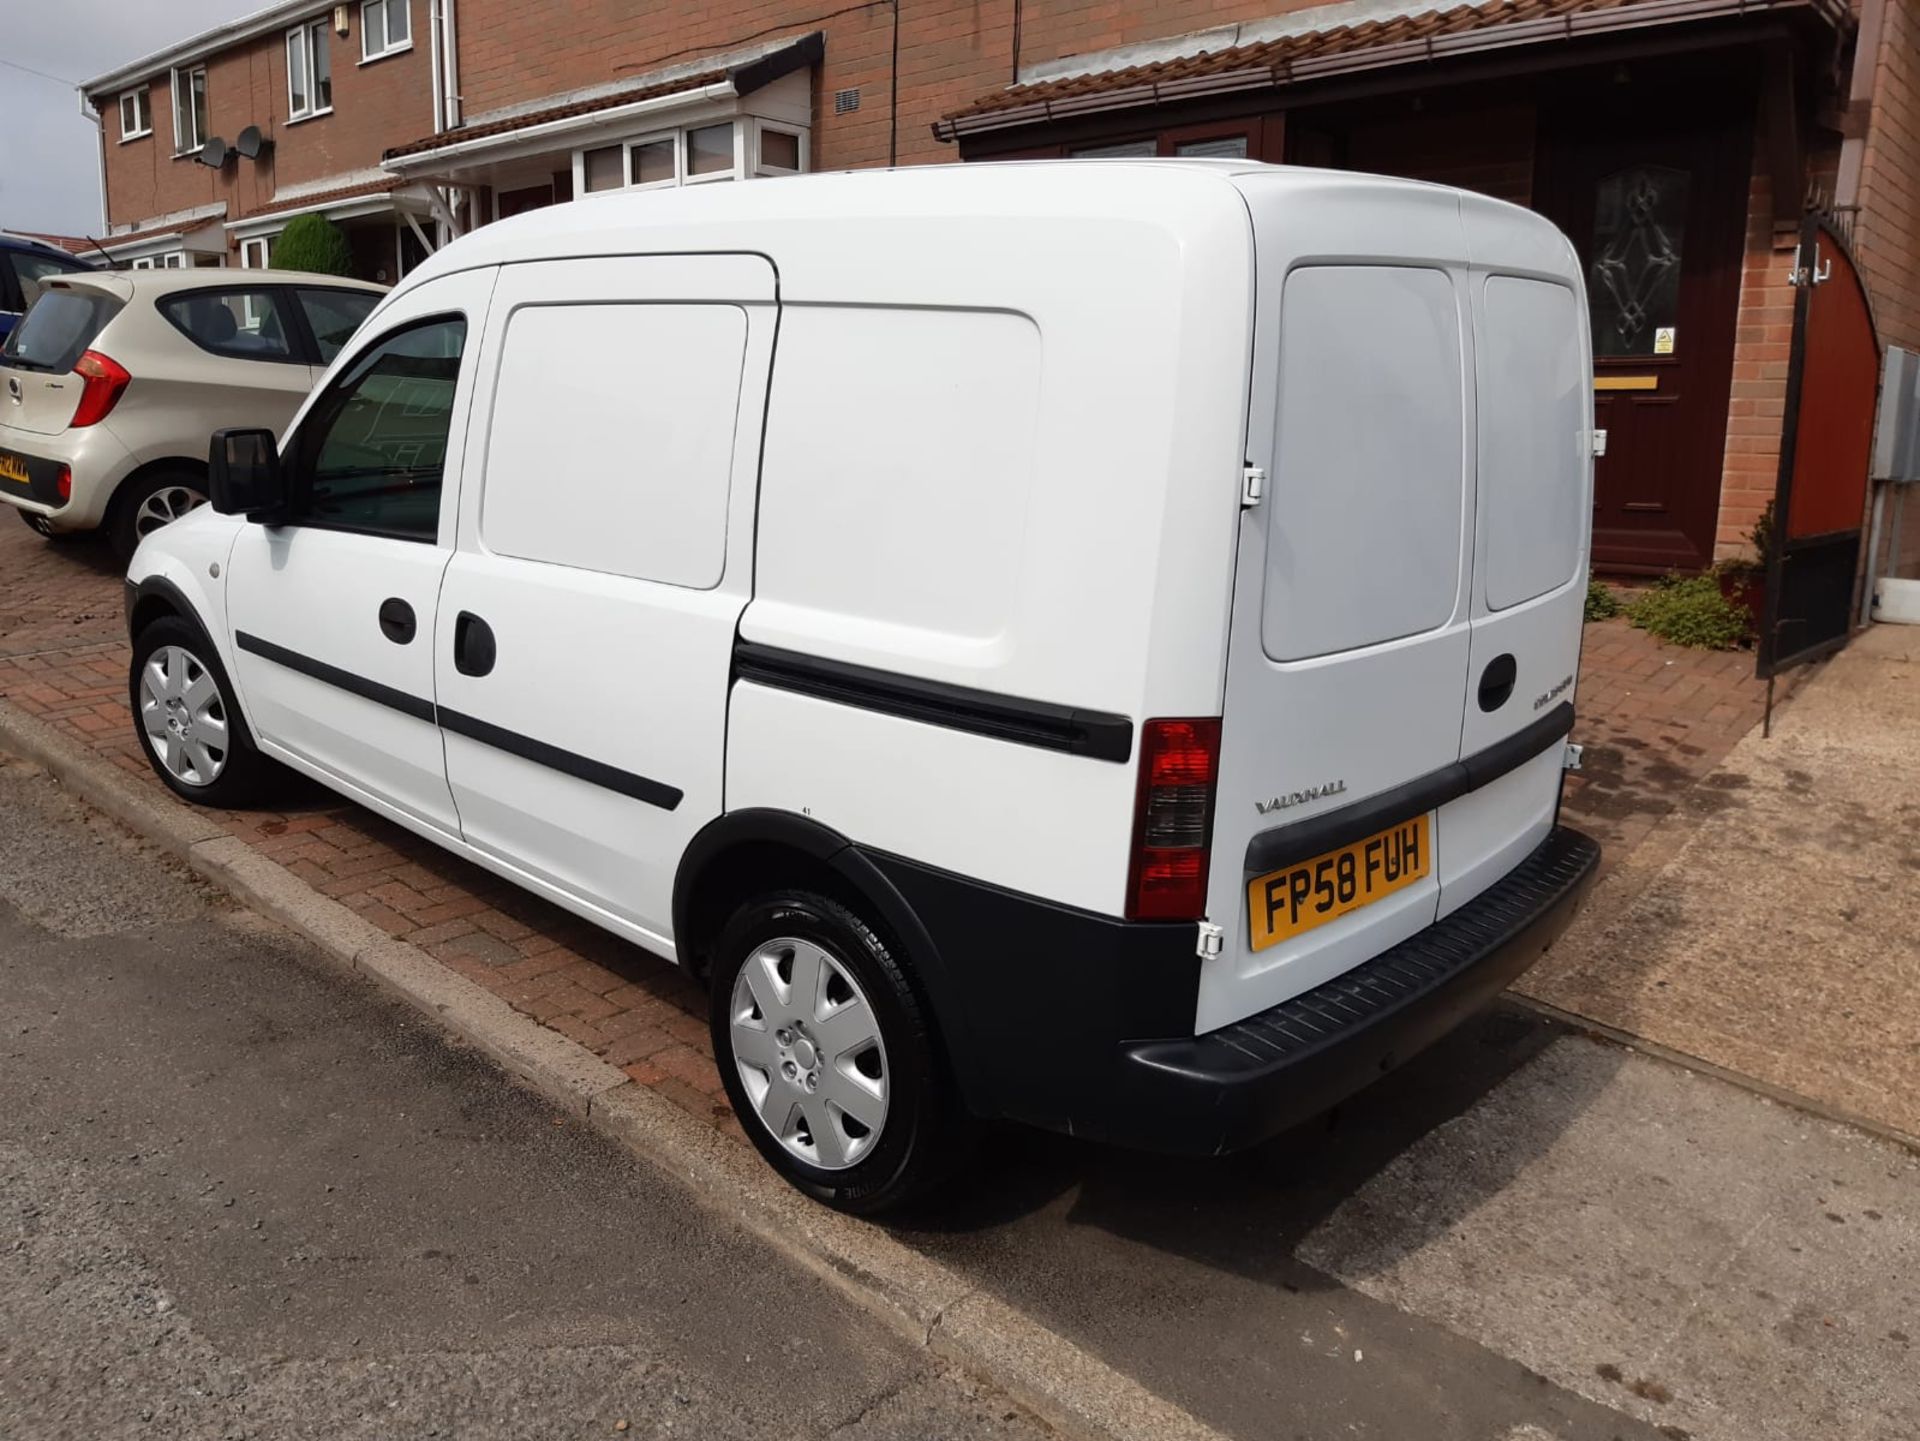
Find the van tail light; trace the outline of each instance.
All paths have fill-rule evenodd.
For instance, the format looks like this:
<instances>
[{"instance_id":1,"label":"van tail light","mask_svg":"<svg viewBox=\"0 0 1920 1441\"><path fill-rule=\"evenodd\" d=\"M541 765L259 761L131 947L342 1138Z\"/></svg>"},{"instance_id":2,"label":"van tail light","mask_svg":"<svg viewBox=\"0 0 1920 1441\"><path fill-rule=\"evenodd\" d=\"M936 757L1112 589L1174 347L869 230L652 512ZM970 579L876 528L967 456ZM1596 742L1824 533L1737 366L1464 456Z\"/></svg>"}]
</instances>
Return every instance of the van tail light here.
<instances>
[{"instance_id":1,"label":"van tail light","mask_svg":"<svg viewBox=\"0 0 1920 1441\"><path fill-rule=\"evenodd\" d=\"M1209 844L1218 766L1221 721L1217 718L1149 720L1143 728L1136 810L1125 911L1129 920L1198 920L1204 917L1209 866Z\"/></svg>"},{"instance_id":2,"label":"van tail light","mask_svg":"<svg viewBox=\"0 0 1920 1441\"><path fill-rule=\"evenodd\" d=\"M96 351L87 350L74 365L74 373L83 378L83 389L69 427L80 428L96 424L109 414L130 382L131 375L114 360Z\"/></svg>"}]
</instances>

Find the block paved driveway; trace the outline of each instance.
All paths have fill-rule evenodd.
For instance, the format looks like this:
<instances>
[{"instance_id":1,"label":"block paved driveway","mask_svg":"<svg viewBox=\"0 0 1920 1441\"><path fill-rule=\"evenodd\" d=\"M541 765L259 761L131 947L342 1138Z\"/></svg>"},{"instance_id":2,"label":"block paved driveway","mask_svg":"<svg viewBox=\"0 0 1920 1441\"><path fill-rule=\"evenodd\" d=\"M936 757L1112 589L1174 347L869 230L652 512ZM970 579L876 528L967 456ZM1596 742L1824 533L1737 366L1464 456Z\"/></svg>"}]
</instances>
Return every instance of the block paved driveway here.
<instances>
[{"instance_id":1,"label":"block paved driveway","mask_svg":"<svg viewBox=\"0 0 1920 1441\"><path fill-rule=\"evenodd\" d=\"M1243 1157L1177 1164L1015 1131L990 1136L981 1166L898 1232L1235 1438L1420 1435L1433 1441L1734 1441L1826 1435L1891 1439L1920 1433L1907 1387L1911 1326L1883 1280L1917 1242L1913 1159L1675 1068L1590 1043L1528 1013L1496 1009L1320 1124ZM315 788L282 812L226 815L231 834L726 1133L737 1136L706 1046L701 994L669 966ZM1568 788L1567 814L1609 844L1616 865L1760 716L1749 655L1706 655L1663 647L1616 621L1588 628L1580 698L1588 771ZM48 546L18 526L0 528L0 697L81 737L151 786L127 713L120 577L98 549Z\"/></svg>"},{"instance_id":2,"label":"block paved driveway","mask_svg":"<svg viewBox=\"0 0 1920 1441\"><path fill-rule=\"evenodd\" d=\"M676 969L330 793L304 785L292 810L223 814L230 831L326 894L624 1070L711 1125L738 1135L707 1045L703 993ZM1578 694L1580 719L1573 738L1586 744L1586 773L1569 781L1565 813L1606 845L1609 867L1646 837L1687 786L1707 773L1760 718L1764 695L1748 652L1706 653L1666 646L1616 620L1587 627ZM30 714L64 725L159 790L135 742L126 700L127 662L120 577L105 549L88 543L49 544L0 514L0 696Z\"/></svg>"}]
</instances>

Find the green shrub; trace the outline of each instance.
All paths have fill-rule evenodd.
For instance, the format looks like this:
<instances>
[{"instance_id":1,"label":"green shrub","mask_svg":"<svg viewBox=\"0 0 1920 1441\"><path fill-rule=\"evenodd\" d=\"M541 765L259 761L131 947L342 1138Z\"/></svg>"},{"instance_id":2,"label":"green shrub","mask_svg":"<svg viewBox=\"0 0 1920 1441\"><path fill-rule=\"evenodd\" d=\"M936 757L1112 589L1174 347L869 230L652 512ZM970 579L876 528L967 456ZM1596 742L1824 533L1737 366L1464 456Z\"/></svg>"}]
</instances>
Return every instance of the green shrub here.
<instances>
[{"instance_id":1,"label":"green shrub","mask_svg":"<svg viewBox=\"0 0 1920 1441\"><path fill-rule=\"evenodd\" d=\"M1617 595L1601 581L1590 578L1586 597L1584 617L1587 622L1605 620L1619 615L1623 608Z\"/></svg>"},{"instance_id":2,"label":"green shrub","mask_svg":"<svg viewBox=\"0 0 1920 1441\"><path fill-rule=\"evenodd\" d=\"M308 214L291 219L273 245L272 264L275 268L351 277L354 269L354 259L344 233L332 222L317 214Z\"/></svg>"},{"instance_id":3,"label":"green shrub","mask_svg":"<svg viewBox=\"0 0 1920 1441\"><path fill-rule=\"evenodd\" d=\"M1749 634L1749 619L1744 609L1726 599L1713 576L1665 577L1625 608L1630 624L1669 642L1692 648L1725 650L1742 644Z\"/></svg>"}]
</instances>

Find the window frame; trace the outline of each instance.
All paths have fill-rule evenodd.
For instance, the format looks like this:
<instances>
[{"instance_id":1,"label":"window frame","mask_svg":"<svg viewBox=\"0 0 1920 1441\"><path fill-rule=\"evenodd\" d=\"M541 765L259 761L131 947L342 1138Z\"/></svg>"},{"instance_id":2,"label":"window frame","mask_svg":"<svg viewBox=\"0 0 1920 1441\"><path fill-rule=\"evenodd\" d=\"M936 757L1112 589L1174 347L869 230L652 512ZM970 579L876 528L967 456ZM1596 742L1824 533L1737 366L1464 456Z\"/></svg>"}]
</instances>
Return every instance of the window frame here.
<instances>
[{"instance_id":1,"label":"window frame","mask_svg":"<svg viewBox=\"0 0 1920 1441\"><path fill-rule=\"evenodd\" d=\"M360 33L362 54L358 64L366 65L413 49L413 36L410 10L411 0L360 0ZM379 50L371 51L367 50L367 14L377 8L382 14L383 45ZM406 17L407 36L403 42L395 44L392 39L391 19L396 10Z\"/></svg>"},{"instance_id":2,"label":"window frame","mask_svg":"<svg viewBox=\"0 0 1920 1441\"><path fill-rule=\"evenodd\" d=\"M145 84L120 92L117 98L121 131L118 143L122 144L151 136L153 132L150 84ZM127 110L129 101L133 102L136 115L142 122L129 130L127 123Z\"/></svg>"},{"instance_id":3,"label":"window frame","mask_svg":"<svg viewBox=\"0 0 1920 1441\"><path fill-rule=\"evenodd\" d=\"M172 329L201 351L218 358L251 363L311 366L314 348L303 327L303 317L297 313L297 300L280 285L236 283L216 286L194 286L156 296L153 302L155 310ZM194 335L167 308L172 302L183 299L239 296L250 316L253 308L253 295L269 293L281 313L288 353L283 356L223 349Z\"/></svg>"},{"instance_id":4,"label":"window frame","mask_svg":"<svg viewBox=\"0 0 1920 1441\"><path fill-rule=\"evenodd\" d=\"M744 162L746 145L743 131L748 117L735 116L681 127L679 131L679 184L686 186L736 181L749 178ZM691 135L695 132L723 127L728 128L733 161L727 169L696 175L692 170Z\"/></svg>"},{"instance_id":5,"label":"window frame","mask_svg":"<svg viewBox=\"0 0 1920 1441\"><path fill-rule=\"evenodd\" d=\"M209 121L206 113L209 103L207 69L204 64L175 67L171 72L174 158L183 158L196 154L204 147L209 131ZM180 124L182 116L182 95L186 96L188 116L200 133L183 146ZM195 75L200 77L200 105L194 105L192 83Z\"/></svg>"},{"instance_id":6,"label":"window frame","mask_svg":"<svg viewBox=\"0 0 1920 1441\"><path fill-rule=\"evenodd\" d=\"M752 123L751 151L749 172L751 179L805 174L810 172L810 139L807 128L755 118ZM764 160L763 138L768 132L793 137L797 143L797 168L770 166Z\"/></svg>"},{"instance_id":7,"label":"window frame","mask_svg":"<svg viewBox=\"0 0 1920 1441\"><path fill-rule=\"evenodd\" d=\"M329 20L323 17L291 27L285 33L287 72L288 124L294 124L333 113ZM297 108L294 96L295 66L293 52L295 40L300 41L302 50L301 77L306 86L307 102L305 108ZM320 59L322 53L327 57L325 81L328 96L324 105L318 104L322 77Z\"/></svg>"},{"instance_id":8,"label":"window frame","mask_svg":"<svg viewBox=\"0 0 1920 1441\"><path fill-rule=\"evenodd\" d=\"M806 125L739 114L681 126L650 131L627 137L583 143L570 153L575 197L611 193L615 190L645 190L811 173L811 130ZM730 127L733 146L732 167L700 176L691 172L690 132L723 126ZM587 190L585 157L590 153L618 147L622 152L624 184L595 192ZM671 179L640 182L634 179L634 152L641 147L662 142L672 142L675 172ZM799 166L798 170L764 164L761 138L769 132L791 137L797 142Z\"/></svg>"},{"instance_id":9,"label":"window frame","mask_svg":"<svg viewBox=\"0 0 1920 1441\"><path fill-rule=\"evenodd\" d=\"M243 238L239 241L240 266L241 270L268 269L272 268L271 244L278 237L279 231L268 234ZM258 264L252 263L249 258L251 247L259 247L258 252L260 259Z\"/></svg>"},{"instance_id":10,"label":"window frame","mask_svg":"<svg viewBox=\"0 0 1920 1441\"><path fill-rule=\"evenodd\" d=\"M285 439L281 450L282 464L287 480L289 502L287 515L278 524L349 533L418 544L438 545L440 531L445 528L446 455L453 448L460 397L459 388L472 352L469 347L478 342L471 316L456 308L419 316L400 322L359 346L343 347L341 355L349 358L320 389ZM417 330L457 322L464 330L453 398L448 410L448 431L442 459L441 506L434 534L426 535L345 523L298 514L294 508L299 499L311 505L311 473L301 482L301 472L312 469L308 443L312 425L342 388L353 368L367 355L399 337ZM304 312L298 313L299 323L305 327ZM337 416L328 418L329 427Z\"/></svg>"}]
</instances>

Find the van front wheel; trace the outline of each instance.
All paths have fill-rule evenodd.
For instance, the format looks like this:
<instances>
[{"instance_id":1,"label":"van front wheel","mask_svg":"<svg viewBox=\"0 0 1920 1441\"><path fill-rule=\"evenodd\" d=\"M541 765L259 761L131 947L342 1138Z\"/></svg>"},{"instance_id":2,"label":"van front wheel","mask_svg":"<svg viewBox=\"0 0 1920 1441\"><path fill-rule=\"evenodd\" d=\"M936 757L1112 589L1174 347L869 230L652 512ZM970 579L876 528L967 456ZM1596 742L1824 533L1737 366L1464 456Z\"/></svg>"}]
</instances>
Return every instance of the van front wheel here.
<instances>
[{"instance_id":1,"label":"van front wheel","mask_svg":"<svg viewBox=\"0 0 1920 1441\"><path fill-rule=\"evenodd\" d=\"M831 1207L870 1215L897 1206L946 1173L955 1141L954 1107L939 1064L929 1018L888 945L843 904L812 892L787 891L752 900L735 912L714 949L710 1020L715 1057L734 1110L761 1155L796 1187Z\"/></svg>"}]
</instances>

